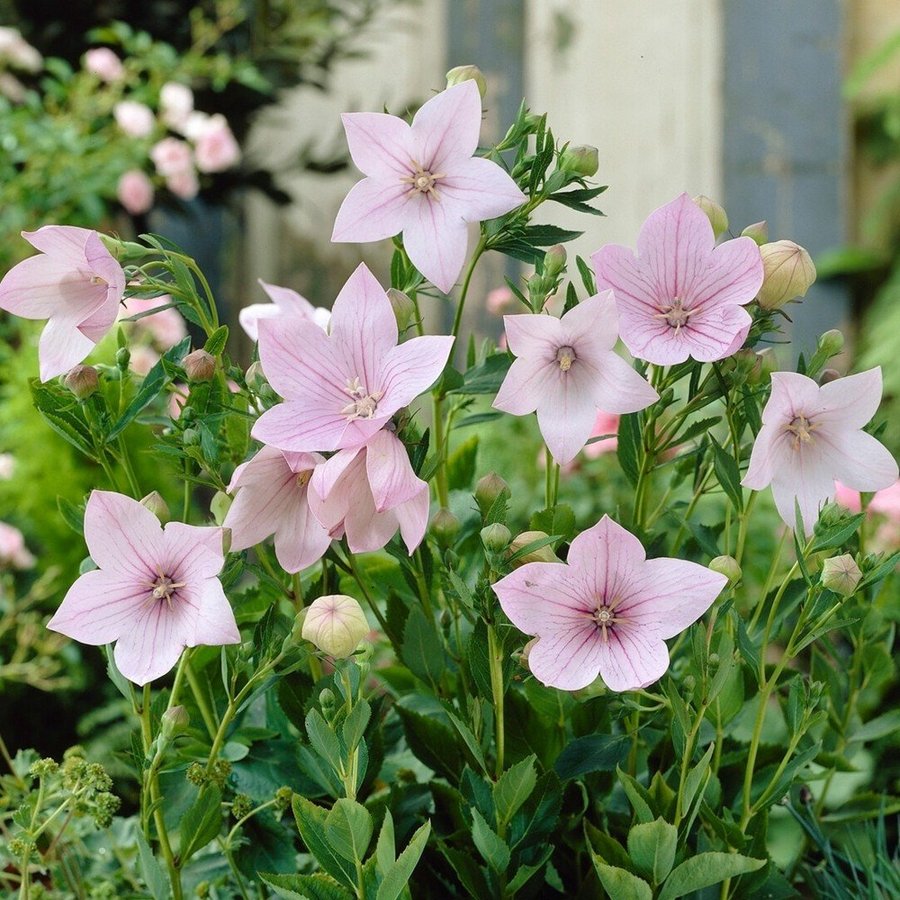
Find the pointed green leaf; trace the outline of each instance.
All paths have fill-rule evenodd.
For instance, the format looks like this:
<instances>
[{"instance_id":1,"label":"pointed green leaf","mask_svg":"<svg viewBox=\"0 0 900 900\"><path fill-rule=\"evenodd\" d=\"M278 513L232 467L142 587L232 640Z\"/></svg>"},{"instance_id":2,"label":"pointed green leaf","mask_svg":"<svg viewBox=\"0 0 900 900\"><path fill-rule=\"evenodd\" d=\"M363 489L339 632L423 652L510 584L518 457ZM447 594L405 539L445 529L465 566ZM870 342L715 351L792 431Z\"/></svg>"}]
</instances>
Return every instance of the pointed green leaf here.
<instances>
[{"instance_id":1,"label":"pointed green leaf","mask_svg":"<svg viewBox=\"0 0 900 900\"><path fill-rule=\"evenodd\" d=\"M510 858L510 851L509 847L486 822L477 809L472 808L471 812L473 820L472 836L474 844L483 858L496 873L504 872L509 864Z\"/></svg>"},{"instance_id":2,"label":"pointed green leaf","mask_svg":"<svg viewBox=\"0 0 900 900\"><path fill-rule=\"evenodd\" d=\"M325 818L326 835L329 843L335 852L348 859L362 862L366 855L373 831L372 815L361 804L348 798L339 798Z\"/></svg>"},{"instance_id":3,"label":"pointed green leaf","mask_svg":"<svg viewBox=\"0 0 900 900\"><path fill-rule=\"evenodd\" d=\"M414 834L407 846L390 868L377 891L376 900L396 900L400 895L410 879L414 870L420 859L429 838L431 827L430 822L425 822Z\"/></svg>"},{"instance_id":4,"label":"pointed green leaf","mask_svg":"<svg viewBox=\"0 0 900 900\"><path fill-rule=\"evenodd\" d=\"M705 852L689 858L675 868L667 879L657 900L673 900L712 885L716 885L730 878L755 871L765 865L766 861L735 854L719 852Z\"/></svg>"},{"instance_id":5,"label":"pointed green leaf","mask_svg":"<svg viewBox=\"0 0 900 900\"><path fill-rule=\"evenodd\" d=\"M653 884L661 884L671 871L675 859L678 831L676 827L660 817L652 822L635 824L630 830L627 839L628 854L640 873L651 879Z\"/></svg>"},{"instance_id":6,"label":"pointed green leaf","mask_svg":"<svg viewBox=\"0 0 900 900\"><path fill-rule=\"evenodd\" d=\"M649 885L642 879L624 869L607 865L599 860L596 855L592 854L595 869L601 882L609 897L615 900L652 900L653 893Z\"/></svg>"},{"instance_id":7,"label":"pointed green leaf","mask_svg":"<svg viewBox=\"0 0 900 900\"><path fill-rule=\"evenodd\" d=\"M355 892L356 888L356 866L351 858L346 858L333 848L327 838L325 824L327 812L300 795L295 794L292 800L292 807L300 835L308 850L326 872L341 883Z\"/></svg>"}]
</instances>

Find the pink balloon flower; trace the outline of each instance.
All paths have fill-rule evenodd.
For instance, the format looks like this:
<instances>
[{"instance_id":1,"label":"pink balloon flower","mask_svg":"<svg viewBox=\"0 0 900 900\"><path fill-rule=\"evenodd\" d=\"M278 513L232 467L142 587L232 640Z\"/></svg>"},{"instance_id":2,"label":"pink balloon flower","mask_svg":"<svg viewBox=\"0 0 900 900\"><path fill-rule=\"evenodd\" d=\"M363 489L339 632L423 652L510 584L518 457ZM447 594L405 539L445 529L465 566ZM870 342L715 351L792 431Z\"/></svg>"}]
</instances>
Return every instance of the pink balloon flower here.
<instances>
[{"instance_id":1,"label":"pink balloon flower","mask_svg":"<svg viewBox=\"0 0 900 900\"><path fill-rule=\"evenodd\" d=\"M528 563L492 585L504 611L517 628L539 639L529 648L528 668L544 685L572 691L586 687L600 675L608 688L614 691L637 690L657 681L667 671L669 660L665 639L672 638L697 620L707 610L727 583L726 577L694 562L668 558L646 559L644 548L633 535L604 515L601 521L575 538L570 546L567 563Z\"/></svg>"},{"instance_id":2,"label":"pink balloon flower","mask_svg":"<svg viewBox=\"0 0 900 900\"><path fill-rule=\"evenodd\" d=\"M759 248L750 237L740 237L715 245L715 236L708 217L685 193L651 213L641 228L637 241L637 255L625 246L609 244L592 254L599 289L611 289L615 292L622 340L634 357L659 365L672 365L692 358L703 363L718 360L734 354L745 341L752 319L743 306L755 298L762 284L764 273Z\"/></svg>"},{"instance_id":3,"label":"pink balloon flower","mask_svg":"<svg viewBox=\"0 0 900 900\"><path fill-rule=\"evenodd\" d=\"M263 447L253 458L235 469L228 491L237 494L222 524L232 532L231 549L238 552L261 542L273 534L276 554L279 564L288 572L297 572L319 560L328 548L331 539L327 531L311 513L308 497L309 485L315 466L325 461L321 454L285 453L272 447Z\"/></svg>"},{"instance_id":4,"label":"pink balloon flower","mask_svg":"<svg viewBox=\"0 0 900 900\"><path fill-rule=\"evenodd\" d=\"M428 522L429 504L428 484L415 476L405 448L394 433L383 428L363 446L342 450L316 469L312 477L309 501L313 513L335 539L346 536L349 549L355 553L375 551L385 546L398 529L411 555L423 539Z\"/></svg>"},{"instance_id":5,"label":"pink balloon flower","mask_svg":"<svg viewBox=\"0 0 900 900\"><path fill-rule=\"evenodd\" d=\"M259 283L272 302L253 304L241 309L238 314L239 322L246 334L254 341L258 341L258 324L261 319L278 319L283 327L295 319L304 319L312 321L324 330L328 329L332 312L328 309L314 306L297 292L287 288L264 282L260 278Z\"/></svg>"},{"instance_id":6,"label":"pink balloon flower","mask_svg":"<svg viewBox=\"0 0 900 900\"><path fill-rule=\"evenodd\" d=\"M853 490L874 491L889 487L898 478L898 466L889 451L873 437L861 430L876 413L882 394L881 367L857 374L836 379L820 387L814 380L798 373L773 372L771 394L762 414L762 426L753 447L747 472L741 484L754 490L761 490L771 484L777 510L789 528L795 525L795 501L799 506L805 531L811 534L822 505L836 496L836 479Z\"/></svg>"},{"instance_id":7,"label":"pink balloon flower","mask_svg":"<svg viewBox=\"0 0 900 900\"><path fill-rule=\"evenodd\" d=\"M510 368L493 404L495 408L517 415L526 415L536 410L541 433L556 462L564 466L572 461L591 436L599 410L608 413L631 413L647 407L658 399L656 391L613 350L617 339L616 304L611 291L605 291L580 303L559 319L551 315L533 314L505 316L504 321L509 348L517 357Z\"/></svg>"},{"instance_id":8,"label":"pink balloon flower","mask_svg":"<svg viewBox=\"0 0 900 900\"><path fill-rule=\"evenodd\" d=\"M423 275L445 293L451 289L465 262L467 246L467 224L504 215L527 199L508 174L495 162L475 156L481 127L481 96L474 81L469 80L449 88L424 103L409 125L403 119L383 113L349 113L342 116L351 156L356 166L367 176L352 188L338 212L332 236L334 242L367 242L381 240L402 232L405 247L411 261Z\"/></svg>"},{"instance_id":9,"label":"pink balloon flower","mask_svg":"<svg viewBox=\"0 0 900 900\"><path fill-rule=\"evenodd\" d=\"M362 263L343 287L333 306L330 335L312 321L295 320L288 331L280 321L264 320L258 323L260 360L269 383L286 401L265 412L254 425L252 435L262 442L284 450L298 452L330 451L359 446L381 429L393 415L431 385L444 369L454 340L448 336L421 336L398 344L398 327L389 299L367 267Z\"/></svg>"},{"instance_id":10,"label":"pink balloon flower","mask_svg":"<svg viewBox=\"0 0 900 900\"><path fill-rule=\"evenodd\" d=\"M33 232L23 232L23 237L42 253L24 260L10 270L0 282L0 308L21 317L31 319L48 319L39 342L40 376L43 382L63 373L84 360L115 322L119 305L125 291L125 278L122 268L105 247L96 232L79 227L50 225Z\"/></svg>"},{"instance_id":11,"label":"pink balloon flower","mask_svg":"<svg viewBox=\"0 0 900 900\"><path fill-rule=\"evenodd\" d=\"M115 492L92 491L85 511L84 534L91 557L99 568L81 575L71 587L47 627L85 644L98 645L116 642L114 657L121 674L140 686L165 674L175 665L185 647L239 643L240 637L231 608L217 577L224 562L221 528L203 528L172 521L163 528L154 514L136 501Z\"/></svg>"}]
</instances>

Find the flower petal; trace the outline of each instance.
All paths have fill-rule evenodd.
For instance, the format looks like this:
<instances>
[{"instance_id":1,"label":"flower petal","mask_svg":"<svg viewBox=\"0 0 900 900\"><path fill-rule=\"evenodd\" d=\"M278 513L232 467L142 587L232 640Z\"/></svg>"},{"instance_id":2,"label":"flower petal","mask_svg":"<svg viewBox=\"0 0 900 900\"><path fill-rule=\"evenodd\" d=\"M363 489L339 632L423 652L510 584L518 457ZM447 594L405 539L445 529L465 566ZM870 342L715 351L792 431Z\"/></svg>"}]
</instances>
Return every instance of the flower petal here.
<instances>
[{"instance_id":1,"label":"flower petal","mask_svg":"<svg viewBox=\"0 0 900 900\"><path fill-rule=\"evenodd\" d=\"M609 603L627 594L632 581L640 572L645 560L645 549L635 536L605 515L597 524L578 535L571 543L567 559L569 564L582 583L587 594L596 598L605 599Z\"/></svg>"},{"instance_id":2,"label":"flower petal","mask_svg":"<svg viewBox=\"0 0 900 900\"><path fill-rule=\"evenodd\" d=\"M871 435L859 430L834 434L823 434L821 439L831 464L831 474L846 486L855 490L873 492L888 488L898 479L898 465L890 451Z\"/></svg>"},{"instance_id":3,"label":"flower petal","mask_svg":"<svg viewBox=\"0 0 900 900\"><path fill-rule=\"evenodd\" d=\"M794 529L796 520L795 509L795 500L799 505L805 533L812 534L821 506L833 498L835 493L835 479L822 453L815 446L807 446L796 452L791 466L776 472L771 484L774 500L779 513L789 528Z\"/></svg>"},{"instance_id":4,"label":"flower petal","mask_svg":"<svg viewBox=\"0 0 900 900\"><path fill-rule=\"evenodd\" d=\"M750 237L738 237L724 242L714 248L709 258L707 268L699 273L691 287L690 308L735 304L742 305L754 299L763 283L764 269L758 245Z\"/></svg>"},{"instance_id":5,"label":"flower petal","mask_svg":"<svg viewBox=\"0 0 900 900\"><path fill-rule=\"evenodd\" d=\"M115 646L114 656L117 667L125 678L140 686L156 679L170 671L176 664L193 633L193 617L189 608L174 605L170 610L164 602L156 602L145 607L140 618L132 627L121 634Z\"/></svg>"},{"instance_id":6,"label":"flower petal","mask_svg":"<svg viewBox=\"0 0 900 900\"><path fill-rule=\"evenodd\" d=\"M434 200L423 194L412 198L408 206L408 217L403 232L404 245L411 261L424 276L446 294L451 290L465 263L468 239L466 224L456 204Z\"/></svg>"},{"instance_id":7,"label":"flower petal","mask_svg":"<svg viewBox=\"0 0 900 900\"><path fill-rule=\"evenodd\" d=\"M405 446L393 433L383 429L366 443L366 471L373 498L376 512L383 512L388 509L392 509L412 499L423 490L427 490L427 484L416 476L409 459Z\"/></svg>"},{"instance_id":8,"label":"flower petal","mask_svg":"<svg viewBox=\"0 0 900 900\"><path fill-rule=\"evenodd\" d=\"M597 411L597 407L592 396L592 369L584 366L579 367L577 360L569 371L563 372L557 365L554 379L548 384L544 394L538 398L537 415L540 431L555 461L560 465L566 465L573 460L592 434Z\"/></svg>"},{"instance_id":9,"label":"flower petal","mask_svg":"<svg viewBox=\"0 0 900 900\"><path fill-rule=\"evenodd\" d=\"M530 635L547 635L582 625L589 620L595 609L593 599L578 579L572 576L569 566L563 563L526 563L492 585L505 614L518 629Z\"/></svg>"},{"instance_id":10,"label":"flower petal","mask_svg":"<svg viewBox=\"0 0 900 900\"><path fill-rule=\"evenodd\" d=\"M778 471L790 466L792 436L780 426L772 425L764 425L760 430L754 442L747 471L741 482L743 486L759 491L770 484Z\"/></svg>"},{"instance_id":11,"label":"flower petal","mask_svg":"<svg viewBox=\"0 0 900 900\"><path fill-rule=\"evenodd\" d=\"M687 346L690 356L699 362L711 362L726 358L738 350L749 331L752 319L743 307L734 305L710 305L699 310L680 331L680 336Z\"/></svg>"},{"instance_id":12,"label":"flower petal","mask_svg":"<svg viewBox=\"0 0 900 900\"><path fill-rule=\"evenodd\" d=\"M384 394L378 404L378 415L391 415L433 385L445 367L454 343L454 337L433 335L412 338L390 349L385 356L377 381Z\"/></svg>"},{"instance_id":13,"label":"flower petal","mask_svg":"<svg viewBox=\"0 0 900 900\"><path fill-rule=\"evenodd\" d=\"M222 527L205 527L193 526L178 522L170 522L164 528L165 555L161 563L164 572L177 581L194 582L198 580L212 578L219 574L224 564L223 531Z\"/></svg>"},{"instance_id":14,"label":"flower petal","mask_svg":"<svg viewBox=\"0 0 900 900\"><path fill-rule=\"evenodd\" d=\"M332 242L348 242L363 243L381 240L394 236L402 231L409 217L409 209L413 201L409 183L401 182L395 177L390 179L380 178L366 178L356 183L350 190L338 210L331 238Z\"/></svg>"},{"instance_id":15,"label":"flower petal","mask_svg":"<svg viewBox=\"0 0 900 900\"><path fill-rule=\"evenodd\" d=\"M79 331L76 322L72 319L56 316L48 320L42 332L39 342L40 379L45 382L67 371L84 360L94 348L95 343Z\"/></svg>"},{"instance_id":16,"label":"flower petal","mask_svg":"<svg viewBox=\"0 0 900 900\"><path fill-rule=\"evenodd\" d=\"M528 655L528 666L534 676L543 684L563 690L572 691L580 690L595 681L600 671L604 645L599 630L589 621L541 637L531 648Z\"/></svg>"},{"instance_id":17,"label":"flower petal","mask_svg":"<svg viewBox=\"0 0 900 900\"><path fill-rule=\"evenodd\" d=\"M513 361L504 379L492 405L497 409L519 416L532 413L543 400L552 404L558 382L559 365L555 362L548 362L541 358L521 357Z\"/></svg>"},{"instance_id":18,"label":"flower petal","mask_svg":"<svg viewBox=\"0 0 900 900\"><path fill-rule=\"evenodd\" d=\"M93 490L87 503L84 520L84 535L90 555L99 568L122 574L137 583L150 585L160 573L156 570L163 561L165 547L162 527L158 519L151 511L135 500L118 493L98 490Z\"/></svg>"},{"instance_id":19,"label":"flower petal","mask_svg":"<svg viewBox=\"0 0 900 900\"><path fill-rule=\"evenodd\" d=\"M411 157L412 141L410 126L399 117L381 113L362 112L342 114L341 118L346 134L349 150L354 163L365 175L382 178L393 177L399 178L410 174L412 167Z\"/></svg>"},{"instance_id":20,"label":"flower petal","mask_svg":"<svg viewBox=\"0 0 900 900\"><path fill-rule=\"evenodd\" d=\"M462 211L467 222L479 222L503 215L525 202L526 197L513 180L499 165L490 160L478 157L473 157L455 163L445 177L439 180L436 187L442 199L446 196L454 201Z\"/></svg>"},{"instance_id":21,"label":"flower petal","mask_svg":"<svg viewBox=\"0 0 900 900\"><path fill-rule=\"evenodd\" d=\"M426 102L414 116L411 127L414 153L419 154L415 158L426 170L435 173L442 172L449 162L462 158L471 157L477 149L481 126L482 107L480 93L474 81L468 80L445 90Z\"/></svg>"},{"instance_id":22,"label":"flower petal","mask_svg":"<svg viewBox=\"0 0 900 900\"><path fill-rule=\"evenodd\" d=\"M193 629L186 639L186 646L190 647L203 645L210 646L239 643L241 638L236 622L233 610L218 579L213 577L196 580L179 590L177 603L192 607L191 621Z\"/></svg>"},{"instance_id":23,"label":"flower petal","mask_svg":"<svg viewBox=\"0 0 900 900\"><path fill-rule=\"evenodd\" d=\"M399 525L400 533L410 555L412 555L424 538L429 518L430 502L429 491L426 484L424 489L413 498L391 510Z\"/></svg>"},{"instance_id":24,"label":"flower petal","mask_svg":"<svg viewBox=\"0 0 900 900\"><path fill-rule=\"evenodd\" d=\"M614 294L610 289L584 299L561 317L561 331L567 343L572 346L578 345L580 349L590 348L593 352L613 350L618 338L618 315Z\"/></svg>"},{"instance_id":25,"label":"flower petal","mask_svg":"<svg viewBox=\"0 0 900 900\"><path fill-rule=\"evenodd\" d=\"M639 260L630 248L615 244L608 244L591 255L596 275L596 283L598 290L613 290L619 312L623 306L634 305L651 307L655 313L663 299L658 285L648 267Z\"/></svg>"},{"instance_id":26,"label":"flower petal","mask_svg":"<svg viewBox=\"0 0 900 900\"><path fill-rule=\"evenodd\" d=\"M659 395L648 382L623 359L611 351L590 352L588 357L580 355L569 374L577 369L586 371L583 377L584 388L589 394L596 408L608 413L625 414L644 409L658 400Z\"/></svg>"},{"instance_id":27,"label":"flower petal","mask_svg":"<svg viewBox=\"0 0 900 900\"><path fill-rule=\"evenodd\" d=\"M822 411L816 421L831 422L839 422L843 428L861 428L873 418L881 401L883 388L881 366L869 370L836 379L819 387L818 404Z\"/></svg>"},{"instance_id":28,"label":"flower petal","mask_svg":"<svg viewBox=\"0 0 900 900\"><path fill-rule=\"evenodd\" d=\"M664 642L649 631L621 627L609 631L609 642L600 642L599 659L599 673L609 690L619 692L641 689L659 680L665 673L669 664L668 650Z\"/></svg>"},{"instance_id":29,"label":"flower petal","mask_svg":"<svg viewBox=\"0 0 900 900\"><path fill-rule=\"evenodd\" d=\"M370 419L362 418L347 422L347 417L338 412L320 411L323 403L318 404L319 409L311 409L307 404L297 401L287 401L264 412L254 424L251 431L252 436L262 442L286 451L299 452L323 451L328 452L347 447L354 447L363 443L383 426L390 416L381 416Z\"/></svg>"},{"instance_id":30,"label":"flower petal","mask_svg":"<svg viewBox=\"0 0 900 900\"><path fill-rule=\"evenodd\" d=\"M0 283L0 308L20 317L32 319L42 319L59 316L75 320L75 324L81 322L103 305L107 297L107 290L104 286L92 284L89 278L66 262L39 254L24 260L9 270Z\"/></svg>"}]
</instances>

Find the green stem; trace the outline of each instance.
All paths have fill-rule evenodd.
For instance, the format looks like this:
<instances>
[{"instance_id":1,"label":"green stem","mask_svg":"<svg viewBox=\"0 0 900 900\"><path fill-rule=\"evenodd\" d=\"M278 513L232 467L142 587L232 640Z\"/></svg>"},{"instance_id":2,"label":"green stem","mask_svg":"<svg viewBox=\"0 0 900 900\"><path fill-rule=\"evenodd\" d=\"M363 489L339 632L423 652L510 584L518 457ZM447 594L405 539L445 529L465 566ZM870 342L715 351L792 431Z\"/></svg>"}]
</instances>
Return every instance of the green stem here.
<instances>
[{"instance_id":1,"label":"green stem","mask_svg":"<svg viewBox=\"0 0 900 900\"><path fill-rule=\"evenodd\" d=\"M494 626L488 625L488 640L490 675L492 693L495 717L496 761L495 775L498 779L504 771L505 741L504 698L504 689L502 667L503 660L501 647Z\"/></svg>"},{"instance_id":2,"label":"green stem","mask_svg":"<svg viewBox=\"0 0 900 900\"><path fill-rule=\"evenodd\" d=\"M439 389L433 396L433 422L435 449L438 459L438 463L435 475L435 487L438 501L441 509L447 509L449 505L449 486L446 462L448 451L445 436L443 406L444 398Z\"/></svg>"},{"instance_id":3,"label":"green stem","mask_svg":"<svg viewBox=\"0 0 900 900\"><path fill-rule=\"evenodd\" d=\"M130 489L134 498L140 500L143 494L138 483L136 475L132 465L129 451L124 439L120 437L117 441L121 463L126 475Z\"/></svg>"},{"instance_id":4,"label":"green stem","mask_svg":"<svg viewBox=\"0 0 900 900\"><path fill-rule=\"evenodd\" d=\"M379 624L385 634L388 635L388 628L386 620L366 584L358 568L353 554L347 548L346 553L347 564L351 573L361 590L366 600L379 622Z\"/></svg>"},{"instance_id":5,"label":"green stem","mask_svg":"<svg viewBox=\"0 0 900 900\"><path fill-rule=\"evenodd\" d=\"M189 661L185 664L185 673L194 698L211 740L214 739L217 728L215 719L209 705L204 691Z\"/></svg>"},{"instance_id":6,"label":"green stem","mask_svg":"<svg viewBox=\"0 0 900 900\"><path fill-rule=\"evenodd\" d=\"M456 310L451 334L454 338L458 336L461 326L463 311L471 281L475 268L486 247L486 237L482 235L476 247L465 274L462 285L459 299Z\"/></svg>"},{"instance_id":7,"label":"green stem","mask_svg":"<svg viewBox=\"0 0 900 900\"><path fill-rule=\"evenodd\" d=\"M551 509L557 504L558 498L558 491L560 475L560 467L553 458L551 452L548 447L545 447L546 460L545 467L545 504L546 508Z\"/></svg>"}]
</instances>

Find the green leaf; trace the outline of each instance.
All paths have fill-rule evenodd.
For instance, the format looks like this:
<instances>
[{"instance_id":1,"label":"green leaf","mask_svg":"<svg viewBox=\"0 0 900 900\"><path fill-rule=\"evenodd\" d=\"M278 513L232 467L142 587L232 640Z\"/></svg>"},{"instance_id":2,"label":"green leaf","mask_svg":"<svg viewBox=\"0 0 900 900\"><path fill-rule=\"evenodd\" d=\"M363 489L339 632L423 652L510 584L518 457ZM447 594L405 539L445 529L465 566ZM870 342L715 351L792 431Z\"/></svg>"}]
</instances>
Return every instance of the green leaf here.
<instances>
[{"instance_id":1,"label":"green leaf","mask_svg":"<svg viewBox=\"0 0 900 900\"><path fill-rule=\"evenodd\" d=\"M900 734L900 709L895 709L869 721L851 733L850 740L862 742L872 741L893 734Z\"/></svg>"},{"instance_id":2,"label":"green leaf","mask_svg":"<svg viewBox=\"0 0 900 900\"><path fill-rule=\"evenodd\" d=\"M141 831L137 829L135 836L138 845L141 875L154 900L167 900L170 896L170 888L169 881L160 863L154 856Z\"/></svg>"},{"instance_id":3,"label":"green leaf","mask_svg":"<svg viewBox=\"0 0 900 900\"><path fill-rule=\"evenodd\" d=\"M496 353L488 357L479 365L467 371L464 376L462 385L446 392L449 394L472 395L496 394L500 387L512 363L513 359L509 353Z\"/></svg>"},{"instance_id":4,"label":"green leaf","mask_svg":"<svg viewBox=\"0 0 900 900\"><path fill-rule=\"evenodd\" d=\"M505 841L496 834L490 827L477 809L473 807L471 811L473 821L472 838L475 845L482 857L495 872L503 872L507 869L510 859L510 850Z\"/></svg>"},{"instance_id":5,"label":"green leaf","mask_svg":"<svg viewBox=\"0 0 900 900\"><path fill-rule=\"evenodd\" d=\"M453 490L470 490L474 479L479 440L478 436L474 435L458 446L449 456L447 460L447 476L449 488Z\"/></svg>"},{"instance_id":6,"label":"green leaf","mask_svg":"<svg viewBox=\"0 0 900 900\"><path fill-rule=\"evenodd\" d=\"M347 752L352 752L358 745L363 736L371 716L371 707L365 699L360 699L355 704L351 712L347 717L342 726L342 735Z\"/></svg>"},{"instance_id":7,"label":"green leaf","mask_svg":"<svg viewBox=\"0 0 900 900\"><path fill-rule=\"evenodd\" d=\"M259 872L259 878L275 891L276 896L289 900L350 900L356 896L355 892L351 893L342 888L339 883L329 876L322 873L317 873L310 875L265 873Z\"/></svg>"},{"instance_id":8,"label":"green leaf","mask_svg":"<svg viewBox=\"0 0 900 900\"><path fill-rule=\"evenodd\" d=\"M542 531L549 535L558 535L567 540L571 540L576 528L576 518L573 509L567 504L558 504L551 508L546 508L533 514L530 520L529 527L533 530Z\"/></svg>"},{"instance_id":9,"label":"green leaf","mask_svg":"<svg viewBox=\"0 0 900 900\"><path fill-rule=\"evenodd\" d=\"M84 504L76 505L62 496L57 496L57 507L63 520L76 534L83 535Z\"/></svg>"},{"instance_id":10,"label":"green leaf","mask_svg":"<svg viewBox=\"0 0 900 900\"><path fill-rule=\"evenodd\" d=\"M216 787L209 784L201 788L197 798L184 814L181 820L179 832L180 837L179 856L182 865L188 861L194 853L206 846L219 834L222 820L221 803L221 791Z\"/></svg>"},{"instance_id":11,"label":"green leaf","mask_svg":"<svg viewBox=\"0 0 900 900\"><path fill-rule=\"evenodd\" d=\"M626 735L592 734L572 740L558 756L554 764L554 769L559 777L563 780L571 779L590 772L605 771L612 771L627 757L633 739Z\"/></svg>"},{"instance_id":12,"label":"green leaf","mask_svg":"<svg viewBox=\"0 0 900 900\"><path fill-rule=\"evenodd\" d=\"M580 256L576 256L576 264L584 286L587 293L590 296L596 293L596 284L594 274L592 268L588 262Z\"/></svg>"},{"instance_id":13,"label":"green leaf","mask_svg":"<svg viewBox=\"0 0 900 900\"><path fill-rule=\"evenodd\" d=\"M345 858L332 848L326 836L325 820L327 812L302 796L295 794L292 800L292 808L301 837L308 850L325 871L355 893L356 885L356 867L352 859Z\"/></svg>"},{"instance_id":14,"label":"green leaf","mask_svg":"<svg viewBox=\"0 0 900 900\"><path fill-rule=\"evenodd\" d=\"M427 843L430 834L431 826L430 822L425 822L414 834L407 846L390 868L378 889L375 900L396 900L400 895L410 879L415 868L419 861Z\"/></svg>"},{"instance_id":15,"label":"green leaf","mask_svg":"<svg viewBox=\"0 0 900 900\"><path fill-rule=\"evenodd\" d=\"M534 790L537 780L537 772L535 766L536 755L532 755L517 763L504 772L493 788L493 796L498 819L501 823L508 823Z\"/></svg>"},{"instance_id":16,"label":"green leaf","mask_svg":"<svg viewBox=\"0 0 900 900\"><path fill-rule=\"evenodd\" d=\"M620 417L618 433L617 456L622 470L629 482L633 485L637 485L641 464L642 452L641 435L641 421L639 413L630 413Z\"/></svg>"},{"instance_id":17,"label":"green leaf","mask_svg":"<svg viewBox=\"0 0 900 900\"><path fill-rule=\"evenodd\" d=\"M570 230L547 224L525 226L522 237L530 245L537 247L548 247L574 240L583 235L582 231Z\"/></svg>"},{"instance_id":18,"label":"green leaf","mask_svg":"<svg viewBox=\"0 0 900 900\"><path fill-rule=\"evenodd\" d=\"M390 810L385 810L384 817L377 841L375 852L378 870L382 875L386 874L395 861L396 857L395 842L395 834L392 816Z\"/></svg>"},{"instance_id":19,"label":"green leaf","mask_svg":"<svg viewBox=\"0 0 900 900\"><path fill-rule=\"evenodd\" d=\"M641 874L651 879L654 884L661 884L670 873L675 859L678 831L676 827L660 817L652 822L635 824L630 830L627 839L627 845L629 856Z\"/></svg>"},{"instance_id":20,"label":"green leaf","mask_svg":"<svg viewBox=\"0 0 900 900\"><path fill-rule=\"evenodd\" d=\"M743 509L743 497L740 472L735 459L720 446L710 434L709 438L713 448L713 461L715 474L720 484L737 512L741 513Z\"/></svg>"},{"instance_id":21,"label":"green leaf","mask_svg":"<svg viewBox=\"0 0 900 900\"><path fill-rule=\"evenodd\" d=\"M675 868L667 879L657 900L673 900L712 885L719 884L727 879L758 870L765 865L766 861L735 854L719 852L705 852L689 858Z\"/></svg>"},{"instance_id":22,"label":"green leaf","mask_svg":"<svg viewBox=\"0 0 900 900\"><path fill-rule=\"evenodd\" d=\"M342 763L343 756L338 738L333 729L317 709L312 709L307 715L305 722L307 734L314 750L336 771L340 770Z\"/></svg>"},{"instance_id":23,"label":"green leaf","mask_svg":"<svg viewBox=\"0 0 900 900\"><path fill-rule=\"evenodd\" d=\"M87 424L77 410L77 406L71 395L64 396L49 385L42 384L36 379L31 379L30 385L33 403L50 428L91 459L97 460L92 434Z\"/></svg>"},{"instance_id":24,"label":"green leaf","mask_svg":"<svg viewBox=\"0 0 900 900\"><path fill-rule=\"evenodd\" d=\"M711 771L709 765L716 744L711 743L701 759L690 769L686 778L682 799L683 810L688 814L701 786L710 775ZM699 796L703 795L701 790Z\"/></svg>"},{"instance_id":25,"label":"green leaf","mask_svg":"<svg viewBox=\"0 0 900 900\"><path fill-rule=\"evenodd\" d=\"M413 673L435 687L439 684L446 665L444 646L433 622L429 622L420 606L415 606L408 616L404 630L401 651L401 659Z\"/></svg>"},{"instance_id":26,"label":"green leaf","mask_svg":"<svg viewBox=\"0 0 900 900\"><path fill-rule=\"evenodd\" d=\"M373 820L368 810L356 801L348 798L339 798L326 816L325 827L328 841L332 849L343 857L360 862L364 860L373 832Z\"/></svg>"},{"instance_id":27,"label":"green leaf","mask_svg":"<svg viewBox=\"0 0 900 900\"><path fill-rule=\"evenodd\" d=\"M653 893L647 882L624 869L607 865L592 853L592 857L595 869L600 880L609 897L615 900L652 900Z\"/></svg>"},{"instance_id":28,"label":"green leaf","mask_svg":"<svg viewBox=\"0 0 900 900\"><path fill-rule=\"evenodd\" d=\"M629 800L637 818L641 822L651 822L656 817L652 807L652 800L647 789L632 776L617 767L617 776Z\"/></svg>"},{"instance_id":29,"label":"green leaf","mask_svg":"<svg viewBox=\"0 0 900 900\"><path fill-rule=\"evenodd\" d=\"M229 329L227 325L222 325L215 330L209 337L206 342L203 349L213 356L218 356L224 351L229 335Z\"/></svg>"},{"instance_id":30,"label":"green leaf","mask_svg":"<svg viewBox=\"0 0 900 900\"><path fill-rule=\"evenodd\" d=\"M817 552L823 550L840 547L854 535L866 517L866 513L860 513L849 517L838 523L827 528L815 527L815 539L811 552Z\"/></svg>"}]
</instances>

